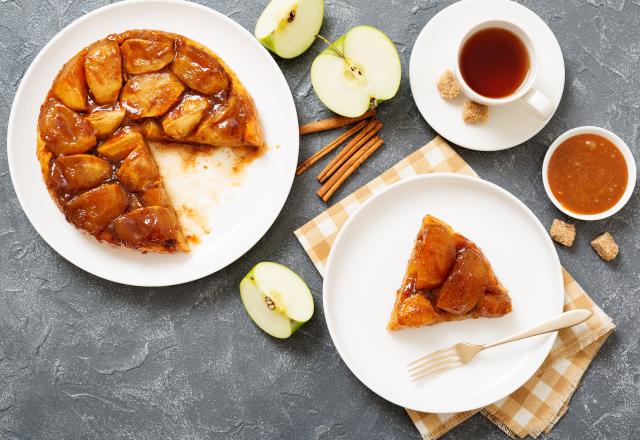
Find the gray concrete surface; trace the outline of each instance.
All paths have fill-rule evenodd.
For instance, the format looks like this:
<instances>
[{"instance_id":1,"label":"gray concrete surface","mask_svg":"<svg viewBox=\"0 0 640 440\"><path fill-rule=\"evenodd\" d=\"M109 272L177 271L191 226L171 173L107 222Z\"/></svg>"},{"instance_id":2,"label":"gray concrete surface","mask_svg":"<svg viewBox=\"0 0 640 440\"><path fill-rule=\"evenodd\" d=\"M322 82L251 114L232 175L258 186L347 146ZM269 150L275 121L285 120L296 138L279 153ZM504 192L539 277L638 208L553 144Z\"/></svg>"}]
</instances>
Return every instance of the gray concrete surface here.
<instances>
[{"instance_id":1,"label":"gray concrete surface","mask_svg":"<svg viewBox=\"0 0 640 440\"><path fill-rule=\"evenodd\" d=\"M43 242L26 219L12 188L6 158L6 126L10 107L21 76L41 47L65 25L108 1L34 0L0 0L0 203L0 439L250 439L418 438L417 432L404 411L369 392L346 368L331 343L321 311L321 279L291 232L325 208L312 191L316 187L312 172L297 179L283 213L264 238L239 261L217 274L183 286L154 289L131 288L100 280L70 265ZM561 215L545 197L540 172L543 155L551 140L570 127L591 124L609 128L626 140L638 158L640 137L640 2L636 0L525 0L525 4L542 17L556 33L566 58L566 89L560 108L550 124L528 143L504 152L480 153L457 149L481 176L508 189L527 204L546 225ZM640 435L640 282L639 196L637 192L624 210L610 220L578 224L578 241L572 250L558 249L562 262L619 326L588 371L567 412L546 439L637 439ZM423 0L401 1L327 0L323 34L333 39L355 24L368 23L387 31L400 50L404 75L399 95L380 109L387 146L342 187L337 197L343 197L435 136L420 116L412 100L407 75L409 58L414 41L424 24L451 1ZM290 340L280 342L266 336L249 321L239 301L237 284L249 268L260 260L279 261L294 268L310 283L317 305L317 315ZM308 67L323 45L317 42L305 55L293 61L278 61L289 83L302 121L313 120L327 113L311 91ZM223 12L251 30L266 0L239 2L222 0L202 2ZM478 415L446 435L449 440L475 438L498 439L506 436ZM591 238L605 230L612 232L620 244L621 256L612 264L603 263L588 246ZM307 157L331 135L313 135L301 141L301 158Z\"/></svg>"}]
</instances>

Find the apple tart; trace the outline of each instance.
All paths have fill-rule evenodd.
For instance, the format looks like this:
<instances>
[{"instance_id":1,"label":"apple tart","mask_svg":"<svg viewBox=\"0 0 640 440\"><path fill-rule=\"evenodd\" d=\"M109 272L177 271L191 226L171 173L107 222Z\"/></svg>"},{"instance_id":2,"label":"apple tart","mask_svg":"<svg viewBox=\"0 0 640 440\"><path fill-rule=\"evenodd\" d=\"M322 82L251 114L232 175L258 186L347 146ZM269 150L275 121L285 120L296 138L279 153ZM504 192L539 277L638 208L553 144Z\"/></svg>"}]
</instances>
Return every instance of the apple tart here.
<instances>
[{"instance_id":1,"label":"apple tart","mask_svg":"<svg viewBox=\"0 0 640 440\"><path fill-rule=\"evenodd\" d=\"M211 50L181 35L151 30L133 30L111 35L86 47L70 59L58 73L40 111L37 130L37 155L48 190L68 221L101 241L149 252L171 253L189 250L189 242L184 234L147 141L188 144L196 148L226 147L261 152L264 146L263 135L253 100L231 69Z\"/></svg>"},{"instance_id":2,"label":"apple tart","mask_svg":"<svg viewBox=\"0 0 640 440\"><path fill-rule=\"evenodd\" d=\"M443 322L483 317L492 318L504 316L512 311L511 300L506 289L500 282L494 273L489 262L477 245L455 231L444 222L428 214L423 220L420 231L417 236L401 287L397 292L396 300L388 326L389 330L437 324Z\"/></svg>"}]
</instances>

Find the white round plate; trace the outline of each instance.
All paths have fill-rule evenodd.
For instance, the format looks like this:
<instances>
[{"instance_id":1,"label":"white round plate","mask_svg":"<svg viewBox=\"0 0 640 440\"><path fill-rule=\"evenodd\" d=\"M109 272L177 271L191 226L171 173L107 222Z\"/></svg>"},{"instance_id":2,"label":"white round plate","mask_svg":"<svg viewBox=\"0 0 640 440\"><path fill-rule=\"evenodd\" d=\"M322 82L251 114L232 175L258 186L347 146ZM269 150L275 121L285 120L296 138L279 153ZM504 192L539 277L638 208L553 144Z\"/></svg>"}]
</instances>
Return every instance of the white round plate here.
<instances>
[{"instance_id":1,"label":"white round plate","mask_svg":"<svg viewBox=\"0 0 640 440\"><path fill-rule=\"evenodd\" d=\"M521 386L534 374L550 351L557 334L543 335L490 349L480 354L469 364L414 382L410 381L405 365L421 356L459 342L484 343L509 335L562 312L563 306L563 282L559 260L554 247L544 228L530 210L514 196L494 184L475 178L453 174L430 174L401 181L373 197L351 216L338 235L330 253L323 286L324 313L332 339L343 360L360 381L380 396L398 405L415 410L434 413L450 413L476 409L500 400ZM434 215L479 245L489 260L496 274L509 291L514 311L504 317L492 319L474 319L390 332L386 327L422 218L428 213Z\"/></svg>"},{"instance_id":2,"label":"white round plate","mask_svg":"<svg viewBox=\"0 0 640 440\"><path fill-rule=\"evenodd\" d=\"M177 284L195 280L220 270L247 252L266 232L275 220L283 206L292 185L297 159L299 142L296 110L290 90L277 64L251 34L231 19L216 11L191 2L172 0L122 2L104 7L87 14L64 29L44 47L25 74L14 100L8 127L8 159L14 187L25 213L37 231L49 245L70 262L97 276L120 283L141 286L161 286ZM122 32L130 29L156 29L181 34L211 48L233 69L255 101L269 151L250 165L240 188L234 189L233 197L211 216L211 233L200 238L202 242L188 254L178 255L145 254L100 243L69 224L54 203L45 188L36 155L36 128L39 109L58 71L67 60L85 46L112 33Z\"/></svg>"},{"instance_id":3,"label":"white round plate","mask_svg":"<svg viewBox=\"0 0 640 440\"><path fill-rule=\"evenodd\" d=\"M419 35L412 51L409 72L412 94L422 115L430 126L443 137L460 146L474 150L489 151L507 149L525 142L537 134L549 121L540 119L521 102L490 108L489 119L485 124L477 125L465 123L462 118L462 105L467 98L461 96L451 101L444 100L439 94L436 85L438 78L456 62L457 45L463 34L472 24L484 20L509 20L514 22L530 35L539 55L539 74L534 86L546 95L557 108L563 93L565 77L564 61L561 49L552 31L539 16L525 7L509 0L463 0L444 9L428 22Z\"/></svg>"}]
</instances>

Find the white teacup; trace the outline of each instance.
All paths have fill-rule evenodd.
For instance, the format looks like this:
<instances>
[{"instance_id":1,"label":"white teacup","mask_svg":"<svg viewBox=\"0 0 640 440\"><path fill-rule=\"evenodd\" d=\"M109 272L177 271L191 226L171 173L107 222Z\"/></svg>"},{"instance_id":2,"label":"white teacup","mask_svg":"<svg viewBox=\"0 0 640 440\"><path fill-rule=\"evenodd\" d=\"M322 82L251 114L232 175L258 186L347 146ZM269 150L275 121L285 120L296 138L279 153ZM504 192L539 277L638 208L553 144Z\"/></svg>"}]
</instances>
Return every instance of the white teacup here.
<instances>
[{"instance_id":1,"label":"white teacup","mask_svg":"<svg viewBox=\"0 0 640 440\"><path fill-rule=\"evenodd\" d=\"M453 70L456 78L464 94L473 101L490 106L496 106L508 104L521 100L542 120L546 120L554 113L555 107L551 101L540 91L533 87L538 75L539 63L537 51L531 39L526 32L512 22L501 20L490 20L475 24L464 34L459 43ZM499 98L486 97L476 92L465 82L460 69L460 53L467 40L477 32L489 28L500 28L509 31L517 36L525 46L529 56L529 71L525 79L516 91L507 96Z\"/></svg>"}]
</instances>

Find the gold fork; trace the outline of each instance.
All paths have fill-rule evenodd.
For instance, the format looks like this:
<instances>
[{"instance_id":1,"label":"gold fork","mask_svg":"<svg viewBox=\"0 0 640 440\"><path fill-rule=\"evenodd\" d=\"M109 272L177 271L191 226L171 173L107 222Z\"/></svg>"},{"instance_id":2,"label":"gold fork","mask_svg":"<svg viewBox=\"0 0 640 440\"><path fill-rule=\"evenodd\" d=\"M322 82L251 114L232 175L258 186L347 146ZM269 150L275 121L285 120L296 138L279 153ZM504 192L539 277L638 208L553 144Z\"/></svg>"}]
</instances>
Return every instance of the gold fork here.
<instances>
[{"instance_id":1,"label":"gold fork","mask_svg":"<svg viewBox=\"0 0 640 440\"><path fill-rule=\"evenodd\" d=\"M407 365L410 379L414 381L423 377L468 363L480 352L486 349L511 342L563 329L582 323L591 317L592 311L584 309L578 309L565 312L539 324L508 337L483 345L464 343L459 343L449 348L439 350L415 360Z\"/></svg>"}]
</instances>

